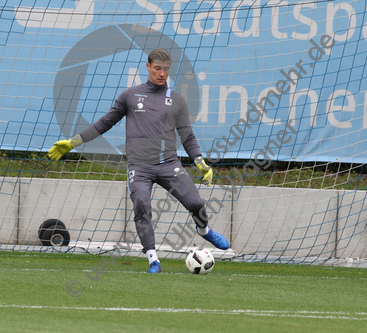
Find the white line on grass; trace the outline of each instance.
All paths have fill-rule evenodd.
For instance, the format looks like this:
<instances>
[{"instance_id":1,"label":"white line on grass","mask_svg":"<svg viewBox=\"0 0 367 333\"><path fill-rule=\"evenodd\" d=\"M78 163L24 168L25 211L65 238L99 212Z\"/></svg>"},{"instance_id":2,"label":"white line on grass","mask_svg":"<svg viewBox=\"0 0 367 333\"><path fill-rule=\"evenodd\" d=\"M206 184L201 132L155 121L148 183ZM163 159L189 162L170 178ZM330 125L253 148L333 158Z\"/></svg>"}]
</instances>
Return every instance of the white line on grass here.
<instances>
[{"instance_id":1,"label":"white line on grass","mask_svg":"<svg viewBox=\"0 0 367 333\"><path fill-rule=\"evenodd\" d=\"M232 274L222 274L211 273L210 276L220 276L243 277L266 278L289 278L293 279L297 278L304 279L308 279L312 278L317 279L343 280L352 280L348 277L332 276L313 276L291 275L276 275L254 274L240 274L236 273ZM92 272L94 271L89 269L83 270L76 270L78 269L70 270L55 269L31 268L0 268L0 272L3 271L28 271L51 272ZM146 274L146 271L126 271L110 270L106 270L106 273L136 274ZM182 273L162 272L162 274L181 275L189 273ZM363 277L356 277L355 280L367 280L367 278Z\"/></svg>"},{"instance_id":2,"label":"white line on grass","mask_svg":"<svg viewBox=\"0 0 367 333\"><path fill-rule=\"evenodd\" d=\"M168 308L137 308L115 307L69 307L33 305L2 304L1 304L0 303L0 308L11 308L34 309L50 309L65 310L110 311L135 312L144 312L167 313L184 313L207 314L234 315L264 316L283 317L287 317L321 319L357 320L367 320L367 313L361 312L356 313L340 312L330 312L308 311L285 311L263 310L237 309L239 310L209 309L190 309Z\"/></svg>"}]
</instances>

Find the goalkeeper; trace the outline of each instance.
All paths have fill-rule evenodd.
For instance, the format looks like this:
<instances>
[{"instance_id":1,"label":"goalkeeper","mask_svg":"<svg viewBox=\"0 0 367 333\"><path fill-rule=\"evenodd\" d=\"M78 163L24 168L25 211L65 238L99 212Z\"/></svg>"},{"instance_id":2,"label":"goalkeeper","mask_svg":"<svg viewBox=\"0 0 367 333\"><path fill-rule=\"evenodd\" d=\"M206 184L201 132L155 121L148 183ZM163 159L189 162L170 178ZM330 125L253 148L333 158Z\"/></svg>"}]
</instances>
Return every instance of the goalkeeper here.
<instances>
[{"instance_id":1,"label":"goalkeeper","mask_svg":"<svg viewBox=\"0 0 367 333\"><path fill-rule=\"evenodd\" d=\"M169 70L172 61L170 54L164 49L156 49L149 54L146 66L149 73L147 82L127 89L122 92L108 112L82 132L69 140L57 141L49 151L49 158L58 160L69 151L85 142L89 142L109 130L124 117L126 117L126 150L128 173L128 187L134 210L134 219L138 236L143 247L143 252L148 256L150 268L147 273L161 273L161 265L156 253L154 232L151 220L151 192L153 184L157 183L171 193L191 214L196 224L198 234L218 248L224 250L228 249L229 245L225 238L208 227L208 217L203 202L200 197L197 189L189 175L184 170L176 152L176 137L175 130L177 130L184 148L187 153L201 171L203 176L203 183L209 186L212 181L213 172L203 159L189 120L189 115L186 102L182 96L170 90L167 85Z\"/></svg>"}]
</instances>

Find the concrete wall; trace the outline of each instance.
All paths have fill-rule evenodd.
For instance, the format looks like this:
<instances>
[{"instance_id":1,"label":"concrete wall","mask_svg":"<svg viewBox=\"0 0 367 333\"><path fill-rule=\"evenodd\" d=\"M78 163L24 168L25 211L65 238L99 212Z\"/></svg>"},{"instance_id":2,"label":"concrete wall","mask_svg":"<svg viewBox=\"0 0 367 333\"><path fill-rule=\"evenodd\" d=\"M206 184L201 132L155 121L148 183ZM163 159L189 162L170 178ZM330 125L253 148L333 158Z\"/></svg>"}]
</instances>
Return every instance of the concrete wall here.
<instances>
[{"instance_id":1,"label":"concrete wall","mask_svg":"<svg viewBox=\"0 0 367 333\"><path fill-rule=\"evenodd\" d=\"M312 256L327 252L332 253L335 247L334 239L337 202L335 198L338 192L330 191L320 191L280 188L264 188L251 188L243 189L234 204L234 243L237 248L241 248L244 253L260 253L265 254L269 252L273 255L296 256Z\"/></svg>"},{"instance_id":2,"label":"concrete wall","mask_svg":"<svg viewBox=\"0 0 367 333\"><path fill-rule=\"evenodd\" d=\"M199 190L201 197L209 202L208 213L211 226L217 231L224 234L231 243L231 248L240 254L251 254L275 256L320 257L367 257L367 237L366 226L367 214L366 191L321 190L260 187L239 187L237 193L214 186L209 187L201 186ZM101 242L132 241L136 236L132 205L127 193L126 182L119 182L80 180L64 180L17 178L2 178L0 185L0 244L41 245L38 236L38 229L42 222L50 218L57 218L65 223L73 240ZM158 187L153 188L152 198L153 218L157 244L163 244L181 250L189 246L200 246L204 244L203 239L195 234L194 225L188 213L178 202L168 197L166 191ZM158 212L163 210L163 215L157 216Z\"/></svg>"},{"instance_id":3,"label":"concrete wall","mask_svg":"<svg viewBox=\"0 0 367 333\"><path fill-rule=\"evenodd\" d=\"M18 204L19 196L19 183L17 178L6 178L2 177L0 180L0 244L3 243L18 244L18 212L19 202Z\"/></svg>"}]
</instances>

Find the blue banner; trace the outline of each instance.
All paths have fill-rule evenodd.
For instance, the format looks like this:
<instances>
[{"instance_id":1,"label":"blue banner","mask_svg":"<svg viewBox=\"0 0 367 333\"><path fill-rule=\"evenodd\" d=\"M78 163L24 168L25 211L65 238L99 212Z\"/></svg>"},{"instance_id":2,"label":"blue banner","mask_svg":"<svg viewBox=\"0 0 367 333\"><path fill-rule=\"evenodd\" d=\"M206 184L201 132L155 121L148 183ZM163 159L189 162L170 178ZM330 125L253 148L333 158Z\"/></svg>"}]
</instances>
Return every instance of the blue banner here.
<instances>
[{"instance_id":1,"label":"blue banner","mask_svg":"<svg viewBox=\"0 0 367 333\"><path fill-rule=\"evenodd\" d=\"M204 1L173 0L167 1L148 1L144 0L115 2L98 0L63 1L29 0L3 1L0 5L0 137L1 149L40 151L46 151L59 139L69 138L96 120L108 110L123 89L147 81L147 50L162 42L170 44L173 50L181 50L173 55L173 71L168 85L187 98L194 131L204 155L212 159L227 158L266 160L351 162L365 163L367 132L366 88L367 28L366 5L364 1L280 1L276 0ZM125 140L124 119L95 144L86 144L83 151L119 154L123 152ZM181 146L178 153L186 156Z\"/></svg>"}]
</instances>

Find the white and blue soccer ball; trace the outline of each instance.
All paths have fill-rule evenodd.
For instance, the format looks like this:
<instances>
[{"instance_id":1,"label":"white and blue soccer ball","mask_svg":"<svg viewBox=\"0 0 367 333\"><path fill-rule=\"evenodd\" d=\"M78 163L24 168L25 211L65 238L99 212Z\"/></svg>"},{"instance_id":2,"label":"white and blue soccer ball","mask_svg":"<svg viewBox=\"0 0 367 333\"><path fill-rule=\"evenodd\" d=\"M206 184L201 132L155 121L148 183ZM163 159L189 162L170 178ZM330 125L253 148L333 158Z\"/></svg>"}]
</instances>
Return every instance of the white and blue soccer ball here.
<instances>
[{"instance_id":1,"label":"white and blue soccer ball","mask_svg":"<svg viewBox=\"0 0 367 333\"><path fill-rule=\"evenodd\" d=\"M195 249L190 251L187 256L185 261L187 269L193 274L199 274L204 275L209 273L213 270L215 263L215 261L212 253L208 250L204 248L197 248Z\"/></svg>"}]
</instances>

